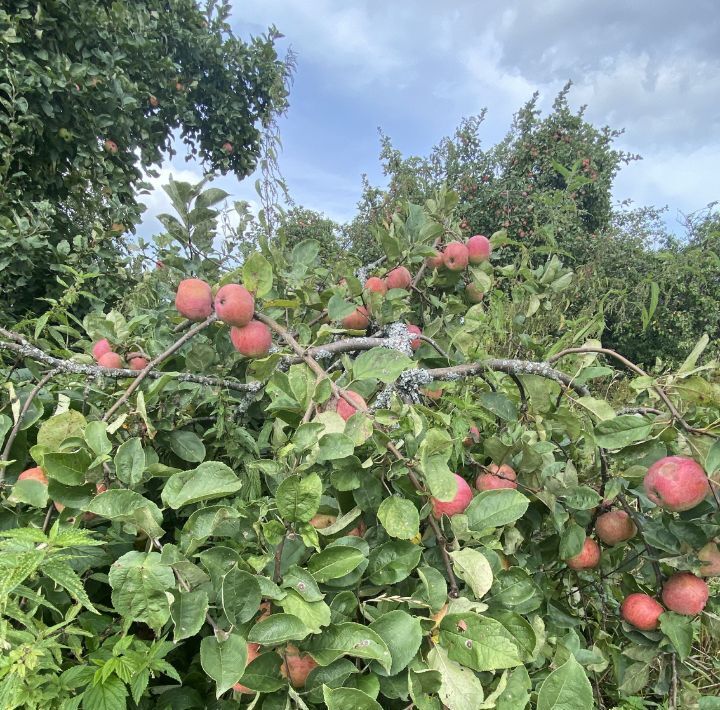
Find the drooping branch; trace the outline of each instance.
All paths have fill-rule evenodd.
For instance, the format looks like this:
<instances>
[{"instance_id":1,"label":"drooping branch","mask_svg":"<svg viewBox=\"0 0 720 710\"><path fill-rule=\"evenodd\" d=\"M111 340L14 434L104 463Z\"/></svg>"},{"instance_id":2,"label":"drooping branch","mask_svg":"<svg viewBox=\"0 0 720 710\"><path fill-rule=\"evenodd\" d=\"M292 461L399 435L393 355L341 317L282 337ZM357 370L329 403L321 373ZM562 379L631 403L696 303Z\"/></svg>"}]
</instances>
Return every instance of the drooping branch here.
<instances>
[{"instance_id":1,"label":"drooping branch","mask_svg":"<svg viewBox=\"0 0 720 710\"><path fill-rule=\"evenodd\" d=\"M54 357L27 342L19 343L11 343L0 340L0 349L15 353L21 357L26 358L51 366L59 372L82 375L93 378L102 376L114 379L128 378L133 379L139 375L138 371L125 368L107 368L96 365L88 365L79 363L72 360ZM233 380L182 372L176 373L152 369L146 375L146 379L158 379L165 376L171 376L176 380L183 382L191 382L207 386L246 392L256 391L259 386L255 383L244 383ZM0 330L0 334L6 335L7 331Z\"/></svg>"}]
</instances>

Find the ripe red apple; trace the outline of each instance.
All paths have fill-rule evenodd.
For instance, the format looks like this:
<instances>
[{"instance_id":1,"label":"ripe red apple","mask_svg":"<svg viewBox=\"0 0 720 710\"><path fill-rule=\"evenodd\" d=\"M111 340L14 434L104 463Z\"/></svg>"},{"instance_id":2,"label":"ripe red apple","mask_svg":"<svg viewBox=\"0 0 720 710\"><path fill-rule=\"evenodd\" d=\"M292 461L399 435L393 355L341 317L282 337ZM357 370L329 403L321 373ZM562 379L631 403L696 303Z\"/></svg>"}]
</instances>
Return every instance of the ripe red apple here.
<instances>
[{"instance_id":1,"label":"ripe red apple","mask_svg":"<svg viewBox=\"0 0 720 710\"><path fill-rule=\"evenodd\" d=\"M316 529L324 529L335 523L337 519L337 517L333 515L325 514L316 514L308 523Z\"/></svg>"},{"instance_id":2,"label":"ripe red apple","mask_svg":"<svg viewBox=\"0 0 720 710\"><path fill-rule=\"evenodd\" d=\"M365 290L379 293L383 295L388 291L388 287L384 279L374 276L367 279L364 286Z\"/></svg>"},{"instance_id":3,"label":"ripe red apple","mask_svg":"<svg viewBox=\"0 0 720 710\"><path fill-rule=\"evenodd\" d=\"M467 247L463 244L457 241L452 241L446 245L443 254L443 262L445 267L451 271L462 271L467 267L469 259L469 255Z\"/></svg>"},{"instance_id":4,"label":"ripe red apple","mask_svg":"<svg viewBox=\"0 0 720 710\"><path fill-rule=\"evenodd\" d=\"M437 388L433 389L429 388L421 388L420 391L423 395L434 401L439 400L442 396L443 391L442 388Z\"/></svg>"},{"instance_id":5,"label":"ripe red apple","mask_svg":"<svg viewBox=\"0 0 720 710\"><path fill-rule=\"evenodd\" d=\"M232 154L234 149L232 143L226 141L222 146L222 150L228 155Z\"/></svg>"},{"instance_id":6,"label":"ripe red apple","mask_svg":"<svg viewBox=\"0 0 720 710\"><path fill-rule=\"evenodd\" d=\"M288 644L283 654L284 660L280 670L283 677L289 679L294 688L300 688L304 687L308 676L313 669L318 665L310 655L301 653L295 645Z\"/></svg>"},{"instance_id":7,"label":"ripe red apple","mask_svg":"<svg viewBox=\"0 0 720 710\"><path fill-rule=\"evenodd\" d=\"M414 352L416 350L421 346L423 342L420 338L415 338L410 341L410 346ZM417 325L411 324L407 324L407 328L409 332L417 335L421 335L422 331Z\"/></svg>"},{"instance_id":8,"label":"ripe red apple","mask_svg":"<svg viewBox=\"0 0 720 710\"><path fill-rule=\"evenodd\" d=\"M358 408L365 409L367 408L367 404L362 396L354 391L346 390L345 393L352 401L356 403L356 407L353 406L344 399L343 398L339 398L336 403L336 412L346 421L354 414L358 411Z\"/></svg>"},{"instance_id":9,"label":"ripe red apple","mask_svg":"<svg viewBox=\"0 0 720 710\"><path fill-rule=\"evenodd\" d=\"M644 593L634 593L627 596L622 603L620 609L622 618L628 623L643 631L651 631L657 629L659 625L659 617L665 610L663 606L655 599Z\"/></svg>"},{"instance_id":10,"label":"ripe red apple","mask_svg":"<svg viewBox=\"0 0 720 710\"><path fill-rule=\"evenodd\" d=\"M489 239L483 235L476 235L467 240L466 245L469 255L469 262L472 264L478 264L489 259L491 254L491 245Z\"/></svg>"},{"instance_id":11,"label":"ripe red apple","mask_svg":"<svg viewBox=\"0 0 720 710\"><path fill-rule=\"evenodd\" d=\"M104 142L104 150L112 154L116 154L118 151L118 146L113 140L109 139Z\"/></svg>"},{"instance_id":12,"label":"ripe red apple","mask_svg":"<svg viewBox=\"0 0 720 710\"><path fill-rule=\"evenodd\" d=\"M256 643L247 643L247 656L246 667L260 655L260 644ZM232 686L234 691L240 693L254 693L255 691L251 690L239 682Z\"/></svg>"},{"instance_id":13,"label":"ripe red apple","mask_svg":"<svg viewBox=\"0 0 720 710\"><path fill-rule=\"evenodd\" d=\"M600 548L597 542L591 538L586 538L581 552L565 561L572 570L579 570L592 569L598 566L600 560L601 552Z\"/></svg>"},{"instance_id":14,"label":"ripe red apple","mask_svg":"<svg viewBox=\"0 0 720 710\"><path fill-rule=\"evenodd\" d=\"M230 334L232 343L236 350L246 357L262 357L268 354L272 345L272 338L270 329L263 323L256 320L252 320L245 326L240 328L232 326Z\"/></svg>"},{"instance_id":15,"label":"ripe red apple","mask_svg":"<svg viewBox=\"0 0 720 710\"><path fill-rule=\"evenodd\" d=\"M244 327L251 321L254 313L255 303L253 295L243 286L236 284L228 284L223 286L218 290L214 302L215 311L219 319L230 326Z\"/></svg>"},{"instance_id":16,"label":"ripe red apple","mask_svg":"<svg viewBox=\"0 0 720 710\"><path fill-rule=\"evenodd\" d=\"M149 361L145 358L141 356L137 356L129 359L129 366L131 370L140 371L146 368Z\"/></svg>"},{"instance_id":17,"label":"ripe red apple","mask_svg":"<svg viewBox=\"0 0 720 710\"><path fill-rule=\"evenodd\" d=\"M345 533L346 536L350 536L361 537L366 533L367 527L363 521L361 520L356 527Z\"/></svg>"},{"instance_id":18,"label":"ripe red apple","mask_svg":"<svg viewBox=\"0 0 720 710\"><path fill-rule=\"evenodd\" d=\"M666 607L672 611L681 614L694 616L702 611L708 601L709 593L708 585L704 580L689 572L680 572L673 575L665 582L662 592L662 600Z\"/></svg>"},{"instance_id":19,"label":"ripe red apple","mask_svg":"<svg viewBox=\"0 0 720 710\"><path fill-rule=\"evenodd\" d=\"M704 577L713 576L720 576L720 550L715 542L709 542L698 551L697 557L703 564L697 575Z\"/></svg>"},{"instance_id":20,"label":"ripe red apple","mask_svg":"<svg viewBox=\"0 0 720 710\"><path fill-rule=\"evenodd\" d=\"M213 306L212 291L210 285L206 282L200 279L190 278L181 281L178 287L175 300L175 305L179 313L190 321L197 322L201 321L207 318L211 315Z\"/></svg>"},{"instance_id":21,"label":"ripe red apple","mask_svg":"<svg viewBox=\"0 0 720 710\"><path fill-rule=\"evenodd\" d=\"M614 545L629 540L637 534L637 528L628 514L623 510L614 510L601 514L597 519L595 525L595 532L602 542L608 545Z\"/></svg>"},{"instance_id":22,"label":"ripe red apple","mask_svg":"<svg viewBox=\"0 0 720 710\"><path fill-rule=\"evenodd\" d=\"M699 504L710 492L708 479L702 467L692 459L680 456L669 456L656 461L648 470L643 482L644 488L649 499L657 505L669 511L676 512L690 510Z\"/></svg>"},{"instance_id":23,"label":"ripe red apple","mask_svg":"<svg viewBox=\"0 0 720 710\"><path fill-rule=\"evenodd\" d=\"M363 306L359 306L354 312L342 319L341 323L344 328L354 330L365 330L369 324L369 314L367 309Z\"/></svg>"},{"instance_id":24,"label":"ripe red apple","mask_svg":"<svg viewBox=\"0 0 720 710\"><path fill-rule=\"evenodd\" d=\"M41 467L34 467L24 471L20 473L17 480L37 480L46 485L48 484L48 480L46 476Z\"/></svg>"},{"instance_id":25,"label":"ripe red apple","mask_svg":"<svg viewBox=\"0 0 720 710\"><path fill-rule=\"evenodd\" d=\"M471 303L475 304L479 303L483 300L484 296L484 292L474 283L469 283L465 288L465 292L466 296Z\"/></svg>"},{"instance_id":26,"label":"ripe red apple","mask_svg":"<svg viewBox=\"0 0 720 710\"><path fill-rule=\"evenodd\" d=\"M513 468L506 464L499 466L493 463L487 467L488 473L484 473L479 475L476 480L476 490L481 491L499 489L516 489L517 485L516 481L517 475Z\"/></svg>"},{"instance_id":27,"label":"ripe red apple","mask_svg":"<svg viewBox=\"0 0 720 710\"><path fill-rule=\"evenodd\" d=\"M97 362L99 366L106 368L112 369L116 369L123 368L123 363L122 359L119 354L112 352L107 352L100 357Z\"/></svg>"},{"instance_id":28,"label":"ripe red apple","mask_svg":"<svg viewBox=\"0 0 720 710\"><path fill-rule=\"evenodd\" d=\"M408 290L412 282L412 276L407 267L401 266L394 269L387 274L385 281L388 290L395 288L405 289Z\"/></svg>"},{"instance_id":29,"label":"ripe red apple","mask_svg":"<svg viewBox=\"0 0 720 710\"><path fill-rule=\"evenodd\" d=\"M103 338L95 343L92 348L92 354L94 359L98 361L101 356L112 351L112 347L107 339Z\"/></svg>"},{"instance_id":30,"label":"ripe red apple","mask_svg":"<svg viewBox=\"0 0 720 710\"><path fill-rule=\"evenodd\" d=\"M478 428L473 425L468 429L468 434L463 441L463 445L468 448L472 446L480 441L480 432Z\"/></svg>"},{"instance_id":31,"label":"ripe red apple","mask_svg":"<svg viewBox=\"0 0 720 710\"><path fill-rule=\"evenodd\" d=\"M435 250L435 255L430 257L426 258L425 262L428 268L434 269L438 269L444 266L443 254Z\"/></svg>"},{"instance_id":32,"label":"ripe red apple","mask_svg":"<svg viewBox=\"0 0 720 710\"><path fill-rule=\"evenodd\" d=\"M466 481L458 474L454 474L457 485L457 490L454 498L450 501L441 501L433 497L430 499L432 506L432 514L437 519L441 518L442 514L450 517L456 514L464 512L469 505L473 497L472 490Z\"/></svg>"}]
</instances>

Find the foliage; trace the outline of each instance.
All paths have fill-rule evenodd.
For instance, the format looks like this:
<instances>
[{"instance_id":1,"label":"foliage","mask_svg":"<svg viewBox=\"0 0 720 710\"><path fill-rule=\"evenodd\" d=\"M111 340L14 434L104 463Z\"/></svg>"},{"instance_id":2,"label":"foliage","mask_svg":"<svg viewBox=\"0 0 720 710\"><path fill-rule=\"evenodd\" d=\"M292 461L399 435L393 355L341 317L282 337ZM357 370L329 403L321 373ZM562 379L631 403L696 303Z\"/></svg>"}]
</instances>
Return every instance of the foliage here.
<instances>
[{"instance_id":1,"label":"foliage","mask_svg":"<svg viewBox=\"0 0 720 710\"><path fill-rule=\"evenodd\" d=\"M119 261L127 245L125 235L139 219L138 190L146 187L143 173L175 153L173 140L182 140L189 155L200 159L210 171L231 172L241 177L253 172L260 150L262 124L285 106L287 66L278 59L274 47L276 30L246 43L232 35L228 22L229 2L209 3L205 13L194 0L95 1L43 3L32 0L9 0L0 9L0 227L0 290L8 296L2 317L6 319L41 309L40 298L58 298L75 278L90 282L108 300L133 284Z\"/></svg>"},{"instance_id":2,"label":"foliage","mask_svg":"<svg viewBox=\"0 0 720 710\"><path fill-rule=\"evenodd\" d=\"M614 359L595 352L599 320L570 314L573 273L559 256L493 232L493 259L458 273L423 268L436 243L462 238L457 193L441 189L425 202L393 205L388 218L372 229L385 261L371 269L377 277L404 263L417 279L417 289L366 295L349 264L319 258L324 245L314 239L270 240L236 268L219 253L214 189L177 183L170 189L179 217L164 219L168 232L157 239L164 267L141 271L138 286L115 308L95 309L81 323L27 322L12 332L0 330L3 388L0 428L5 445L2 536L0 693L4 707L113 708L418 708L422 709L656 707L670 695L679 707L711 707L717 682L717 582L705 612L696 618L665 613L660 630L642 633L621 621L617 608L629 592L659 593L660 576L700 567L695 552L718 533L720 518L713 498L680 515L661 511L646 497L641 481L649 465L669 453L692 456L711 474L720 469L718 372L714 362L700 363L700 346L680 369L662 377L622 372ZM211 318L187 331L171 302L178 282L191 274L217 283L242 282L256 293L256 316L272 327L276 349L263 359L247 360L233 350L226 326ZM573 573L563 561L579 552L602 505L631 509L641 533L626 544L603 548L600 568ZM518 488L477 492L463 512L435 520L430 497L448 501L456 492L455 471L470 484L491 463L508 463L518 472ZM140 350L157 361L134 381L91 364L90 345L104 336L121 355ZM337 324L366 297L377 340L357 339ZM334 410L344 392L360 393L369 404L345 420ZM284 679L299 650L314 669L296 688ZM428 340L413 352L405 322L419 324ZM468 306L463 287L471 280L486 293L482 303ZM16 477L35 462L47 474L48 483ZM238 682L253 692L232 690Z\"/></svg>"}]
</instances>

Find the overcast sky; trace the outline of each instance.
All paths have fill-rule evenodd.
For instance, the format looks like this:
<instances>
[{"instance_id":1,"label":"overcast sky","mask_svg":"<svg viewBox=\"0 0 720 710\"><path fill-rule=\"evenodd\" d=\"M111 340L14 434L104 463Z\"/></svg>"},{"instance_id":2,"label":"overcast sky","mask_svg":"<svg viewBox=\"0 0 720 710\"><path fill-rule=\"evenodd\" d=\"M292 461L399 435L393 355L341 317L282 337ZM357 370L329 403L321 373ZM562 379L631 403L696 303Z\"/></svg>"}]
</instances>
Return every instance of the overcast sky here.
<instances>
[{"instance_id":1,"label":"overcast sky","mask_svg":"<svg viewBox=\"0 0 720 710\"><path fill-rule=\"evenodd\" d=\"M679 212L693 212L720 198L720 3L716 0L696 0L682 3L675 0L550 0L502 3L488 0L392 0L235 0L233 24L238 35L260 34L272 23L286 36L278 45L281 52L292 46L298 65L287 117L280 123L284 146L280 164L296 201L341 221L351 218L361 192L361 175L366 172L374 184L384 184L378 160L378 126L407 154L425 155L443 136L451 134L462 118L489 109L481 134L487 147L503 138L514 112L538 90L545 110L568 79L575 83L570 95L572 106L588 105L587 118L595 124L626 130L616 145L645 158L624 168L615 182L615 198L670 208L668 223L674 226ZM200 175L201 167L179 160L163 168L162 180L171 172L180 180ZM252 179L241 183L227 177L217 182L237 198L253 200ZM152 233L160 227L151 215L168 208L161 194L152 195L142 234Z\"/></svg>"}]
</instances>

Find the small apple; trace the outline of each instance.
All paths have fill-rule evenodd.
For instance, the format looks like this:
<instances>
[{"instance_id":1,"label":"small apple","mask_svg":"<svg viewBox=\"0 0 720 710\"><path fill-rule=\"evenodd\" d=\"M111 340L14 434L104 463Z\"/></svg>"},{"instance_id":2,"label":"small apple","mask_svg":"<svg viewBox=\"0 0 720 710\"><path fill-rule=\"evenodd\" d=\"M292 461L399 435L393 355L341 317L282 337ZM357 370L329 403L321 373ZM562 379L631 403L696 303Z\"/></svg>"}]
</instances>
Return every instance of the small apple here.
<instances>
[{"instance_id":1,"label":"small apple","mask_svg":"<svg viewBox=\"0 0 720 710\"><path fill-rule=\"evenodd\" d=\"M595 531L600 540L607 545L614 545L629 540L637 534L637 529L634 523L628 514L623 510L613 510L602 514L597 519L595 525Z\"/></svg>"},{"instance_id":2,"label":"small apple","mask_svg":"<svg viewBox=\"0 0 720 710\"><path fill-rule=\"evenodd\" d=\"M474 304L480 303L484 298L484 292L474 283L469 283L465 288L465 293L468 300L469 301Z\"/></svg>"},{"instance_id":3,"label":"small apple","mask_svg":"<svg viewBox=\"0 0 720 710\"><path fill-rule=\"evenodd\" d=\"M444 264L443 254L435 250L435 255L425 259L425 262L428 268L435 269L443 268Z\"/></svg>"},{"instance_id":4,"label":"small apple","mask_svg":"<svg viewBox=\"0 0 720 710\"><path fill-rule=\"evenodd\" d=\"M222 150L228 155L232 154L234 149L232 143L226 141L222 146Z\"/></svg>"},{"instance_id":5,"label":"small apple","mask_svg":"<svg viewBox=\"0 0 720 710\"><path fill-rule=\"evenodd\" d=\"M131 370L138 371L144 370L150 362L144 357L140 356L137 356L130 359L128 364Z\"/></svg>"},{"instance_id":6,"label":"small apple","mask_svg":"<svg viewBox=\"0 0 720 710\"><path fill-rule=\"evenodd\" d=\"M221 287L217 293L214 302L215 312L221 321L231 326L244 327L252 320L255 308L254 296L243 286L236 284L228 284Z\"/></svg>"},{"instance_id":7,"label":"small apple","mask_svg":"<svg viewBox=\"0 0 720 710\"><path fill-rule=\"evenodd\" d=\"M467 267L469 259L469 255L467 247L463 244L457 241L452 241L446 245L443 254L443 262L446 268L451 271L462 271Z\"/></svg>"},{"instance_id":8,"label":"small apple","mask_svg":"<svg viewBox=\"0 0 720 710\"><path fill-rule=\"evenodd\" d=\"M295 645L288 644L283 654L284 663L281 666L281 675L289 680L293 687L298 688L304 687L308 676L313 669L318 665L310 655L301 653Z\"/></svg>"},{"instance_id":9,"label":"small apple","mask_svg":"<svg viewBox=\"0 0 720 710\"><path fill-rule=\"evenodd\" d=\"M383 295L387 293L388 287L385 281L378 277L371 277L366 280L364 288L368 291L379 293Z\"/></svg>"},{"instance_id":10,"label":"small apple","mask_svg":"<svg viewBox=\"0 0 720 710\"><path fill-rule=\"evenodd\" d=\"M467 240L466 245L469 256L469 262L472 264L478 264L489 259L491 254L492 249L489 239L483 235L476 235Z\"/></svg>"},{"instance_id":11,"label":"small apple","mask_svg":"<svg viewBox=\"0 0 720 710\"><path fill-rule=\"evenodd\" d=\"M586 538L581 552L565 561L572 570L579 570L592 569L597 567L600 561L601 551L597 542L591 538Z\"/></svg>"},{"instance_id":12,"label":"small apple","mask_svg":"<svg viewBox=\"0 0 720 710\"><path fill-rule=\"evenodd\" d=\"M260 655L260 644L256 643L247 643L247 654L246 667ZM241 693L252 693L256 692L239 683L234 684L232 689L236 692Z\"/></svg>"},{"instance_id":13,"label":"small apple","mask_svg":"<svg viewBox=\"0 0 720 710\"><path fill-rule=\"evenodd\" d=\"M272 345L272 337L270 329L262 322L256 320L252 320L245 326L240 328L232 326L230 334L232 343L236 350L246 357L254 358L263 357L268 354Z\"/></svg>"},{"instance_id":14,"label":"small apple","mask_svg":"<svg viewBox=\"0 0 720 710\"><path fill-rule=\"evenodd\" d=\"M159 101L156 96L152 95L150 95L148 100L151 107L156 109L159 105Z\"/></svg>"},{"instance_id":15,"label":"small apple","mask_svg":"<svg viewBox=\"0 0 720 710\"><path fill-rule=\"evenodd\" d=\"M710 492L708 479L702 467L692 459L680 456L669 456L661 459L652 464L648 470L643 481L643 485L648 497L652 502L668 511L677 512L689 510L701 503Z\"/></svg>"},{"instance_id":16,"label":"small apple","mask_svg":"<svg viewBox=\"0 0 720 710\"><path fill-rule=\"evenodd\" d=\"M421 388L420 391L423 395L430 399L435 401L439 400L442 396L443 392L442 388Z\"/></svg>"},{"instance_id":17,"label":"small apple","mask_svg":"<svg viewBox=\"0 0 720 710\"><path fill-rule=\"evenodd\" d=\"M116 143L112 139L107 139L104 143L104 150L109 153L114 154L118 153L118 147Z\"/></svg>"},{"instance_id":18,"label":"small apple","mask_svg":"<svg viewBox=\"0 0 720 710\"><path fill-rule=\"evenodd\" d=\"M412 283L412 275L406 267L400 266L389 272L386 277L385 280L388 290L396 288L408 290Z\"/></svg>"},{"instance_id":19,"label":"small apple","mask_svg":"<svg viewBox=\"0 0 720 710\"><path fill-rule=\"evenodd\" d=\"M327 514L316 514L309 522L310 525L316 529L324 529L330 526L336 522L337 518L336 516Z\"/></svg>"},{"instance_id":20,"label":"small apple","mask_svg":"<svg viewBox=\"0 0 720 710\"><path fill-rule=\"evenodd\" d=\"M20 473L17 480L36 480L46 485L48 484L48 479L41 467L34 467L24 471Z\"/></svg>"},{"instance_id":21,"label":"small apple","mask_svg":"<svg viewBox=\"0 0 720 710\"><path fill-rule=\"evenodd\" d=\"M668 609L680 614L694 616L703 610L709 598L709 589L707 584L704 580L689 572L680 572L673 575L665 582L662 592L662 601Z\"/></svg>"},{"instance_id":22,"label":"small apple","mask_svg":"<svg viewBox=\"0 0 720 710\"><path fill-rule=\"evenodd\" d=\"M118 369L123 368L123 363L122 359L119 354L112 352L107 352L101 356L98 360L98 365L104 368L113 369Z\"/></svg>"},{"instance_id":23,"label":"small apple","mask_svg":"<svg viewBox=\"0 0 720 710\"><path fill-rule=\"evenodd\" d=\"M479 428L473 425L468 429L468 434L463 441L463 445L468 448L472 447L475 444L479 443L480 439L480 433Z\"/></svg>"},{"instance_id":24,"label":"small apple","mask_svg":"<svg viewBox=\"0 0 720 710\"><path fill-rule=\"evenodd\" d=\"M410 346L414 352L415 351L420 348L423 342L420 338L415 338L410 341ZM417 325L411 324L407 324L408 332L417 335L422 335L422 331Z\"/></svg>"},{"instance_id":25,"label":"small apple","mask_svg":"<svg viewBox=\"0 0 720 710\"><path fill-rule=\"evenodd\" d=\"M714 576L720 576L720 550L715 542L711 541L702 547L697 554L698 559L703 563L698 575L703 577Z\"/></svg>"},{"instance_id":26,"label":"small apple","mask_svg":"<svg viewBox=\"0 0 720 710\"><path fill-rule=\"evenodd\" d=\"M665 610L663 606L656 600L648 595L643 593L634 593L626 597L622 603L620 609L622 618L628 623L643 631L651 631L657 629L659 625L659 617Z\"/></svg>"},{"instance_id":27,"label":"small apple","mask_svg":"<svg viewBox=\"0 0 720 710\"><path fill-rule=\"evenodd\" d=\"M365 330L369 324L369 314L367 309L363 306L359 306L349 315L342 319L341 323L344 328L352 330Z\"/></svg>"},{"instance_id":28,"label":"small apple","mask_svg":"<svg viewBox=\"0 0 720 710\"><path fill-rule=\"evenodd\" d=\"M190 321L199 322L207 318L211 315L213 306L212 291L210 285L201 279L193 278L181 280L176 293L175 306L179 313Z\"/></svg>"},{"instance_id":29,"label":"small apple","mask_svg":"<svg viewBox=\"0 0 720 710\"><path fill-rule=\"evenodd\" d=\"M437 520L443 515L450 517L456 514L464 512L472 500L473 496L472 490L465 480L457 474L454 474L457 485L457 490L454 498L450 501L441 501L433 497L430 499L432 506L432 514Z\"/></svg>"},{"instance_id":30,"label":"small apple","mask_svg":"<svg viewBox=\"0 0 720 710\"><path fill-rule=\"evenodd\" d=\"M95 343L92 348L92 354L94 359L98 361L101 356L107 353L112 351L112 346L106 338L103 338Z\"/></svg>"},{"instance_id":31,"label":"small apple","mask_svg":"<svg viewBox=\"0 0 720 710\"><path fill-rule=\"evenodd\" d=\"M488 473L484 473L479 475L476 480L476 490L481 491L500 489L517 489L517 475L513 468L506 464L499 466L493 463L487 467Z\"/></svg>"},{"instance_id":32,"label":"small apple","mask_svg":"<svg viewBox=\"0 0 720 710\"><path fill-rule=\"evenodd\" d=\"M343 398L338 398L336 404L336 412L346 421L360 409L362 410L367 409L367 405L363 397L359 394L350 390L345 390L345 394L357 405L355 406L352 405Z\"/></svg>"}]
</instances>

